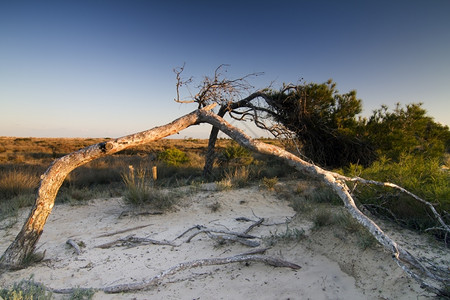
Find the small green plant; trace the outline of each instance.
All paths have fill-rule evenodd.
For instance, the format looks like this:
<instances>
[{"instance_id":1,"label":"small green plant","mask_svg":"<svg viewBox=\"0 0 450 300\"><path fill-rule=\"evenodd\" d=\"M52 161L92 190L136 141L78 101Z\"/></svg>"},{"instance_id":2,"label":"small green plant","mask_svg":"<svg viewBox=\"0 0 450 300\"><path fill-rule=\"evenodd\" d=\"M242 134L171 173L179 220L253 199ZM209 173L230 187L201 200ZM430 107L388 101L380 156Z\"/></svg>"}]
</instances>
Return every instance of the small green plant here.
<instances>
[{"instance_id":1,"label":"small green plant","mask_svg":"<svg viewBox=\"0 0 450 300\"><path fill-rule=\"evenodd\" d=\"M41 300L52 299L52 293L46 289L46 287L41 284L35 282L32 275L28 280L23 280L18 283L15 283L12 287L5 289L0 289L0 298L6 299L17 300L30 300L37 299Z\"/></svg>"},{"instance_id":2,"label":"small green plant","mask_svg":"<svg viewBox=\"0 0 450 300\"><path fill-rule=\"evenodd\" d=\"M347 232L355 236L356 236L358 246L363 250L374 246L377 244L377 240L373 236L364 226L359 223L346 211L342 211L342 213L336 215L336 223L343 229Z\"/></svg>"},{"instance_id":3,"label":"small green plant","mask_svg":"<svg viewBox=\"0 0 450 300\"><path fill-rule=\"evenodd\" d=\"M362 250L366 250L368 248L374 247L377 243L377 241L374 236L363 227L361 226L359 231L357 233L357 241L358 245Z\"/></svg>"},{"instance_id":4,"label":"small green plant","mask_svg":"<svg viewBox=\"0 0 450 300\"><path fill-rule=\"evenodd\" d=\"M95 293L95 291L94 289L90 289L76 288L70 295L69 300L88 300L92 299Z\"/></svg>"},{"instance_id":5,"label":"small green plant","mask_svg":"<svg viewBox=\"0 0 450 300\"><path fill-rule=\"evenodd\" d=\"M286 243L292 241L299 241L305 238L306 237L305 232L303 229L292 228L294 229L289 228L288 224L286 224L286 230L283 232L279 233L276 231L268 236L264 237L263 238L264 243L268 246L272 246L280 242L282 242Z\"/></svg>"},{"instance_id":6,"label":"small green plant","mask_svg":"<svg viewBox=\"0 0 450 300\"><path fill-rule=\"evenodd\" d=\"M189 162L189 158L186 153L176 148L172 148L170 149L164 150L163 152L159 153L158 158L158 159L171 166L179 166L185 164Z\"/></svg>"},{"instance_id":7,"label":"small green plant","mask_svg":"<svg viewBox=\"0 0 450 300\"><path fill-rule=\"evenodd\" d=\"M231 165L239 165L244 166L252 164L253 158L250 151L245 148L238 145L233 144L228 146L221 152L219 156L219 160L222 164Z\"/></svg>"},{"instance_id":8,"label":"small green plant","mask_svg":"<svg viewBox=\"0 0 450 300\"><path fill-rule=\"evenodd\" d=\"M314 229L316 229L336 223L336 215L331 211L327 209L321 209L313 215L313 219Z\"/></svg>"},{"instance_id":9,"label":"small green plant","mask_svg":"<svg viewBox=\"0 0 450 300\"><path fill-rule=\"evenodd\" d=\"M275 186L278 182L278 178L276 177L270 178L264 177L262 181L263 185L269 190L274 190Z\"/></svg>"},{"instance_id":10,"label":"small green plant","mask_svg":"<svg viewBox=\"0 0 450 300\"><path fill-rule=\"evenodd\" d=\"M220 202L217 201L212 204L207 207L211 210L211 212L215 212L219 211L222 206Z\"/></svg>"}]
</instances>

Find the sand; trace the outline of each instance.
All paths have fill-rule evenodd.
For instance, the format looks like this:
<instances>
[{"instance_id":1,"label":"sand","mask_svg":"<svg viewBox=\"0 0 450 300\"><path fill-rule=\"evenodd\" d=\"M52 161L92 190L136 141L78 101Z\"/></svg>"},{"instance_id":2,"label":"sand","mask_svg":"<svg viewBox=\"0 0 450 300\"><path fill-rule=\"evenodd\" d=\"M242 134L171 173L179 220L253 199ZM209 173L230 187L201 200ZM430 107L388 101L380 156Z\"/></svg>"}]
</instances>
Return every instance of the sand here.
<instances>
[{"instance_id":1,"label":"sand","mask_svg":"<svg viewBox=\"0 0 450 300\"><path fill-rule=\"evenodd\" d=\"M220 230L243 231L252 223L235 220L240 217L256 220L264 218L264 224L280 224L255 227L250 233L260 238L261 249L269 243L268 237L286 232L286 219L291 220L288 226L289 230L304 230L306 237L300 240L278 241L265 254L292 262L301 266L299 270L269 266L259 262L239 263L188 269L163 279L161 283L144 291L116 294L95 293L94 299L427 299L432 297L425 292L395 264L388 252L378 246L363 250L355 241L354 237L331 228L311 231L312 222L297 216L287 201L281 199L277 193L258 186L217 192L213 184L194 189L186 188L183 192L184 196L173 210L160 214L145 214L146 209L132 210L119 198L92 200L76 206L68 204L56 205L48 220L38 246L38 251L47 251L44 261L25 269L6 273L0 276L0 286L5 287L34 275L34 280L54 289L75 287L88 288L98 288L127 283L140 283L177 264L197 259L223 257L239 254L253 249L238 243L220 244L201 233L187 243L188 234L179 239L175 238L196 224ZM141 245L134 247L119 246L103 249L98 246L130 235L162 241L173 241L178 246L160 245ZM0 231L0 252L4 251L18 232L29 210L24 210L18 223ZM416 235L414 242L421 250L446 263L450 262L448 251L431 253L426 238ZM79 256L66 242L69 238L83 245ZM218 209L214 212L211 206L215 202ZM10 220L1 221L2 229ZM136 228L122 233L116 232Z\"/></svg>"}]
</instances>

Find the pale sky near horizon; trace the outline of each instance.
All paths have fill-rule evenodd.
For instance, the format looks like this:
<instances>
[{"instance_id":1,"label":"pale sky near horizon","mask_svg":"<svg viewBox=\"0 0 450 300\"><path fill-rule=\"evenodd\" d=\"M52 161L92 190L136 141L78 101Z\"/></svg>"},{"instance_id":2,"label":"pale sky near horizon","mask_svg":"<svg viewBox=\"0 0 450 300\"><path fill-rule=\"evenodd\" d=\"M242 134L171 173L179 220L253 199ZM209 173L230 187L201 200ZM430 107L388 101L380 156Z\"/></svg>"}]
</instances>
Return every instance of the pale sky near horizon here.
<instances>
[{"instance_id":1,"label":"pale sky near horizon","mask_svg":"<svg viewBox=\"0 0 450 300\"><path fill-rule=\"evenodd\" d=\"M229 64L227 75L232 78L255 72L265 72L250 82L256 90L271 85L278 87L285 83L296 83L302 78L307 82L323 83L332 77L341 93L356 89L358 98L363 99L364 117L383 104L393 108L398 101L403 104L423 102L428 114L444 125L450 125L450 0L344 1L174 1L115 0L105 1L16 1L2 0L0 4L0 136L53 137L118 137L165 124L195 109L195 105L179 104L172 101L176 97L174 68L186 64L185 75L199 82L204 75L211 75L219 64ZM209 127L204 125L181 132L177 137L207 138Z\"/></svg>"}]
</instances>

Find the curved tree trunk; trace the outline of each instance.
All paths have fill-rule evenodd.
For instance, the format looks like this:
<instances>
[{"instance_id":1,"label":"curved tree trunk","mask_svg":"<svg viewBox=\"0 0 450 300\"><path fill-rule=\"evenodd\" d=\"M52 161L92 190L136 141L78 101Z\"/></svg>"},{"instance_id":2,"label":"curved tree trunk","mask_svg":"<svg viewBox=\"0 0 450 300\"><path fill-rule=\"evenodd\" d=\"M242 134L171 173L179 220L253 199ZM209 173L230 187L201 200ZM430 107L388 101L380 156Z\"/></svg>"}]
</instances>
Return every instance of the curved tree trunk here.
<instances>
[{"instance_id":1,"label":"curved tree trunk","mask_svg":"<svg viewBox=\"0 0 450 300\"><path fill-rule=\"evenodd\" d=\"M53 208L56 195L64 180L71 171L78 167L98 158L116 153L127 148L139 145L163 138L176 133L190 126L198 123L198 119L201 111L212 109L213 105L200 110L195 111L176 120L169 124L138 133L90 146L69 154L54 161L43 175L42 175L35 203L27 220L11 245L9 246L0 259L0 269L14 269L21 268L26 258L33 254L36 245L41 235L47 219Z\"/></svg>"}]
</instances>

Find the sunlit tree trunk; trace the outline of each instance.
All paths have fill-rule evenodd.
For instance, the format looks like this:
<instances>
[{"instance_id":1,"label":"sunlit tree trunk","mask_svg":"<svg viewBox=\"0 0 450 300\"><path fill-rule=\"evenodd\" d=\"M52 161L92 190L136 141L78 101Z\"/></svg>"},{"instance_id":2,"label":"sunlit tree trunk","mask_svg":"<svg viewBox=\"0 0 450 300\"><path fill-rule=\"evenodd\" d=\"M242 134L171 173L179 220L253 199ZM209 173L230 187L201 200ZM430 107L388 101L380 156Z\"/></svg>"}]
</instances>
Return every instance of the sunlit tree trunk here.
<instances>
[{"instance_id":1,"label":"sunlit tree trunk","mask_svg":"<svg viewBox=\"0 0 450 300\"><path fill-rule=\"evenodd\" d=\"M63 182L69 173L76 168L98 158L116 153L127 148L136 146L169 136L197 123L200 112L206 110L213 108L207 107L203 109L195 111L176 120L169 124L138 133L93 145L69 154L54 161L42 176L38 190L36 200L28 218L13 242L4 253L0 259L0 269L15 269L23 267L23 263L34 251L48 217L52 210L57 193Z\"/></svg>"}]
</instances>

